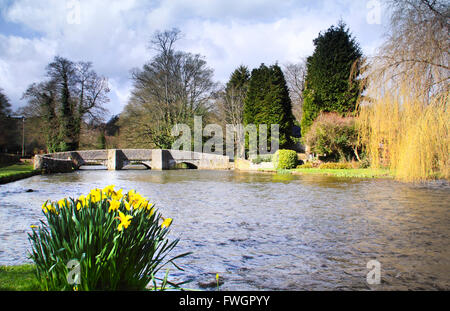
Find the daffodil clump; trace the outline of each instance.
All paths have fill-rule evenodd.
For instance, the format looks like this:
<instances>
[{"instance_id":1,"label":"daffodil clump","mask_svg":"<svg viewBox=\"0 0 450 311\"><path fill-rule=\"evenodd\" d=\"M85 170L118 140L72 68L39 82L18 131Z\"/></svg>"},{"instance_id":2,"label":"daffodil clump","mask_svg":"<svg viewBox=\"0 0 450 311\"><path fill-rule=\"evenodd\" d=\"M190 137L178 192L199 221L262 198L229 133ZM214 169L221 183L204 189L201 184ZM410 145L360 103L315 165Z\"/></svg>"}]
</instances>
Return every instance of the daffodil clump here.
<instances>
[{"instance_id":1,"label":"daffodil clump","mask_svg":"<svg viewBox=\"0 0 450 311\"><path fill-rule=\"evenodd\" d=\"M49 290L115 290L144 289L151 281L155 282L159 270L168 263L174 264L173 260L188 254L182 254L170 259L165 259L167 255L178 243L178 239L169 242L167 238L172 219L163 217L148 200L133 189L125 193L122 189L116 190L114 184L101 189L93 189L86 195L82 195L77 198L64 198L55 202L47 201L41 207L46 220L41 222L41 226L32 226L32 233L28 235L32 246L30 257L36 264L38 277L43 288ZM72 272L66 264L73 259L79 261L79 276L76 286L70 283L67 277Z\"/></svg>"}]
</instances>

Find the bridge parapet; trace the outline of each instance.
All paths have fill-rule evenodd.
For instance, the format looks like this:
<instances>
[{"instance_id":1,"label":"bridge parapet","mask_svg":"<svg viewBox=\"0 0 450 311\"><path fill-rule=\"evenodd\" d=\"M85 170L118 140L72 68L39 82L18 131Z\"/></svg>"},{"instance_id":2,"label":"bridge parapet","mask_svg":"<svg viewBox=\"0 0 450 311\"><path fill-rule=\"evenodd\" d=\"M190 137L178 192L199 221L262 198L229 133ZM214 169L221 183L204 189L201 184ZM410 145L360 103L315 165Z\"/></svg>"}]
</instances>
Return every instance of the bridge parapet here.
<instances>
[{"instance_id":1,"label":"bridge parapet","mask_svg":"<svg viewBox=\"0 0 450 311\"><path fill-rule=\"evenodd\" d=\"M167 150L169 153L169 160L173 163L189 163L195 165L199 169L230 169L229 157L221 155L215 154L203 153L191 151L175 150Z\"/></svg>"}]
</instances>

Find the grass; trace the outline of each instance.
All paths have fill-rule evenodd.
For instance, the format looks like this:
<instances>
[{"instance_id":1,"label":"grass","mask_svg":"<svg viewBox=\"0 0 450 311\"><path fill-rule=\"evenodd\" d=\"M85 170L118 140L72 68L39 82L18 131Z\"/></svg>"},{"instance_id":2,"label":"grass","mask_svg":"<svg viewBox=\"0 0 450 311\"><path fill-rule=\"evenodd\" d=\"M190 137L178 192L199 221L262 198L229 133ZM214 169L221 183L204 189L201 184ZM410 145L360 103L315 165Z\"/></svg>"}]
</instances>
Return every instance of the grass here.
<instances>
[{"instance_id":1,"label":"grass","mask_svg":"<svg viewBox=\"0 0 450 311\"><path fill-rule=\"evenodd\" d=\"M284 170L280 173L288 173L302 175L322 175L339 177L360 178L393 178L394 176L393 172L388 169L374 169L370 168L358 169L330 169L308 168L298 168L289 170ZM262 171L274 171L272 170L266 170L262 169Z\"/></svg>"},{"instance_id":2,"label":"grass","mask_svg":"<svg viewBox=\"0 0 450 311\"><path fill-rule=\"evenodd\" d=\"M21 265L0 266L0 291L39 291L41 290L39 282L36 277L35 272L35 266L32 264L25 264ZM219 286L223 284L222 280L219 281L218 277L216 275L217 290L219 290ZM202 291L197 289L183 288L176 288L185 291ZM161 290L161 287L156 289Z\"/></svg>"},{"instance_id":3,"label":"grass","mask_svg":"<svg viewBox=\"0 0 450 311\"><path fill-rule=\"evenodd\" d=\"M294 174L317 174L334 176L339 177L347 177L368 178L394 178L393 173L388 169L374 169L370 168L360 169L330 169L308 168L304 169L300 168L291 170Z\"/></svg>"},{"instance_id":4,"label":"grass","mask_svg":"<svg viewBox=\"0 0 450 311\"><path fill-rule=\"evenodd\" d=\"M25 265L4 266L0 266L0 291L35 291L40 290L39 283L35 275L35 266L31 264L23 264Z\"/></svg>"},{"instance_id":5,"label":"grass","mask_svg":"<svg viewBox=\"0 0 450 311\"><path fill-rule=\"evenodd\" d=\"M20 163L22 164L16 164L0 168L0 184L2 184L29 177L30 177L39 173L39 171L35 170L34 171L33 165L28 164L24 164Z\"/></svg>"}]
</instances>

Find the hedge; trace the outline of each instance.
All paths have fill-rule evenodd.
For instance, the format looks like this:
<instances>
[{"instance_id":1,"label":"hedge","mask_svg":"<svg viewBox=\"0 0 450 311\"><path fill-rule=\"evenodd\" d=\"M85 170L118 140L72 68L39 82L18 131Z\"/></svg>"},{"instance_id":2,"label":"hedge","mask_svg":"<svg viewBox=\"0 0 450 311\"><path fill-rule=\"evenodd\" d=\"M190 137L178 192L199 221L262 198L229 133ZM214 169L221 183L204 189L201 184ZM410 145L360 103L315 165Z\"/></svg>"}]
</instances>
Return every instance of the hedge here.
<instances>
[{"instance_id":1,"label":"hedge","mask_svg":"<svg viewBox=\"0 0 450 311\"><path fill-rule=\"evenodd\" d=\"M274 168L277 169L291 169L296 167L297 163L297 153L293 150L279 149L274 155L272 159L272 161L274 164Z\"/></svg>"}]
</instances>

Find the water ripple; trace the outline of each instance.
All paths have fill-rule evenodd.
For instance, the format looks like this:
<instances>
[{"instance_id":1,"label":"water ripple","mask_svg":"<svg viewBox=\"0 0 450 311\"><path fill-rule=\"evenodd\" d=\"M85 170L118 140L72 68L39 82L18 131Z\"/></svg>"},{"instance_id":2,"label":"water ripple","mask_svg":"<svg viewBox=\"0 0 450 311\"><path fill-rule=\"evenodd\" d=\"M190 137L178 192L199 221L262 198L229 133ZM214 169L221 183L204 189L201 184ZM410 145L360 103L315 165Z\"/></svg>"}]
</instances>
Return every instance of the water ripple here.
<instances>
[{"instance_id":1,"label":"water ripple","mask_svg":"<svg viewBox=\"0 0 450 311\"><path fill-rule=\"evenodd\" d=\"M411 185L388 180L360 179L347 179L319 176L301 176L240 173L228 171L79 171L74 173L37 176L0 186L0 264L19 264L27 261L28 242L27 237L31 225L37 225L42 217L41 206L47 199L56 200L66 196L77 196L87 192L92 188L112 184L125 189L135 189L151 199L164 214L174 218L171 237L181 237L177 252L194 251L192 255L179 261L186 271L171 270L171 274L175 279L192 281L187 287L200 288L213 282L217 272L223 277L222 290L363 290L450 289L450 186L445 182L434 182L424 185ZM377 259L382 264L382 284L374 286L366 283L367 261Z\"/></svg>"}]
</instances>

